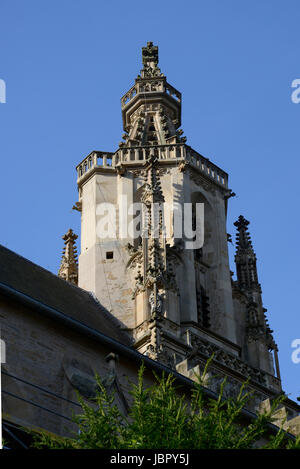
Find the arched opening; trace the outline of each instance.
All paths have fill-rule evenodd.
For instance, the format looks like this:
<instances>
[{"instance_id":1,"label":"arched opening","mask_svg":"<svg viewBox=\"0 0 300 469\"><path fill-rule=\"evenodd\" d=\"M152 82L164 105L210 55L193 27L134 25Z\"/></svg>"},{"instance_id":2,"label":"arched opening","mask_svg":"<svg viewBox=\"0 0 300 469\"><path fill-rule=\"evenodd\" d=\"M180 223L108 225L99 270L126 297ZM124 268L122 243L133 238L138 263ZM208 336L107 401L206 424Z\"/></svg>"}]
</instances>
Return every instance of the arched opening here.
<instances>
[{"instance_id":1,"label":"arched opening","mask_svg":"<svg viewBox=\"0 0 300 469\"><path fill-rule=\"evenodd\" d=\"M195 208L197 204L204 204L204 220L201 221L201 228L204 232L204 241L202 247L194 249L195 284L196 288L197 320L200 327L209 328L211 327L210 294L211 296L209 279L210 273L210 268L215 262L214 237L215 230L214 228L215 222L213 209L205 196L200 192L194 192L191 194L192 210L192 227L193 231L196 231L196 226L200 221L196 219L197 213L201 213Z\"/></svg>"}]
</instances>

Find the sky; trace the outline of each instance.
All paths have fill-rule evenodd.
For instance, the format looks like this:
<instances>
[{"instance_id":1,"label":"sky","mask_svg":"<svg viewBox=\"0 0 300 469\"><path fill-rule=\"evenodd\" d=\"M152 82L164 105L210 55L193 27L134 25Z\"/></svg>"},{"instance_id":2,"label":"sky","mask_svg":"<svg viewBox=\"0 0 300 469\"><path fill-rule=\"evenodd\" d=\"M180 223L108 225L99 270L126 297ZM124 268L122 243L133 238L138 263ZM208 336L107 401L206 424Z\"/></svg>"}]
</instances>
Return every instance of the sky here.
<instances>
[{"instance_id":1,"label":"sky","mask_svg":"<svg viewBox=\"0 0 300 469\"><path fill-rule=\"evenodd\" d=\"M300 365L292 362L292 341L300 337L299 292L299 193L300 174L299 151L300 105L292 101L292 82L300 77L300 43L299 26L300 4L298 0L191 0L184 2L176 0L129 1L73 0L0 0L0 79L6 83L6 103L0 103L0 155L1 167L0 206L1 212L0 243L36 263L56 273L59 267L63 244L61 237L70 227L80 235L80 214L71 208L78 199L75 166L93 150L116 151L122 135L120 98L132 85L141 68L141 47L150 41L159 46L159 66L170 84L183 93L182 128L188 144L229 173L229 186L238 196L230 199L227 231L235 237L234 222L241 213L250 221L250 230L258 261L258 272L269 322L279 347L279 356L284 390L294 399L300 395ZM229 252L233 271L234 247L229 244Z\"/></svg>"}]
</instances>

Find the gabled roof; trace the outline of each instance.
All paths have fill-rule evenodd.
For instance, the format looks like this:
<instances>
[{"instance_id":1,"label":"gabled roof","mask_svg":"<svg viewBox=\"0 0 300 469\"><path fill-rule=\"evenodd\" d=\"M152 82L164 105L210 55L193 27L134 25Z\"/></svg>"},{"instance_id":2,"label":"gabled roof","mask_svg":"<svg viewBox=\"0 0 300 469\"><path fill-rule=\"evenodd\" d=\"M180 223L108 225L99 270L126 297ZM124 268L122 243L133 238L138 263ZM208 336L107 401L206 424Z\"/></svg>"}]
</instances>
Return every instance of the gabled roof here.
<instances>
[{"instance_id":1,"label":"gabled roof","mask_svg":"<svg viewBox=\"0 0 300 469\"><path fill-rule=\"evenodd\" d=\"M39 302L62 313L67 316L80 322L126 345L131 345L131 341L130 336L119 328L123 325L104 308L92 294L60 278L56 275L1 245L0 246L0 283L1 283Z\"/></svg>"}]
</instances>

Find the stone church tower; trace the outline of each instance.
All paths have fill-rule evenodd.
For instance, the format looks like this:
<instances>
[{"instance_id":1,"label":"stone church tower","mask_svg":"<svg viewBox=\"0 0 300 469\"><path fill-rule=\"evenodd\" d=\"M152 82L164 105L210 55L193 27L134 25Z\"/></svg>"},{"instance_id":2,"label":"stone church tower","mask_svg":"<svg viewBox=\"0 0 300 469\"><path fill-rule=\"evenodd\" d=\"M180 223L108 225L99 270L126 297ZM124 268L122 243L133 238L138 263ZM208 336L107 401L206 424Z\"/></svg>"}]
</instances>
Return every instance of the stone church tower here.
<instances>
[{"instance_id":1,"label":"stone church tower","mask_svg":"<svg viewBox=\"0 0 300 469\"><path fill-rule=\"evenodd\" d=\"M229 265L226 223L228 199L234 195L228 187L228 174L186 144L181 128L181 93L171 86L158 66L158 48L150 42L142 50L143 67L134 84L121 100L124 135L116 152L93 151L77 166L79 198L75 208L81 212L81 253L79 257L78 286L92 292L102 305L118 319L122 328L130 333L135 349L191 377L213 353L213 368L220 377L227 376L233 387L249 376L251 385L256 391L260 401L281 390L277 349L267 322L257 275L256 258L248 230L249 222L241 216L235 224L237 229L236 252L235 257L237 280L233 280ZM194 246L184 228L182 237L174 225L174 212L167 213L167 207L184 207L191 206L192 228L198 230L197 206L202 207L203 222L200 228L204 237L203 246ZM111 232L104 236L98 231L104 216ZM133 236L140 229L141 235ZM183 227L184 216L179 229Z\"/></svg>"}]
</instances>

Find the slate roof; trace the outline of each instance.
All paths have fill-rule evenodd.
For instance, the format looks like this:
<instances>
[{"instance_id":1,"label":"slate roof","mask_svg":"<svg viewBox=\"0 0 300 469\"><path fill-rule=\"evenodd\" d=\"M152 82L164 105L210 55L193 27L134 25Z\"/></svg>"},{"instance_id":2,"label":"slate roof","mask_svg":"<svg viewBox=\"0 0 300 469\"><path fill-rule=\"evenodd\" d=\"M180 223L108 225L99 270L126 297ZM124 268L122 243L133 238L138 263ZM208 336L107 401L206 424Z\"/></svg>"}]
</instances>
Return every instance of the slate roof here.
<instances>
[{"instance_id":1,"label":"slate roof","mask_svg":"<svg viewBox=\"0 0 300 469\"><path fill-rule=\"evenodd\" d=\"M113 316L88 292L62 279L56 275L1 245L0 246L0 282L62 313L81 322L86 325L126 345L130 345L132 343L129 335L120 329L121 323Z\"/></svg>"}]
</instances>

